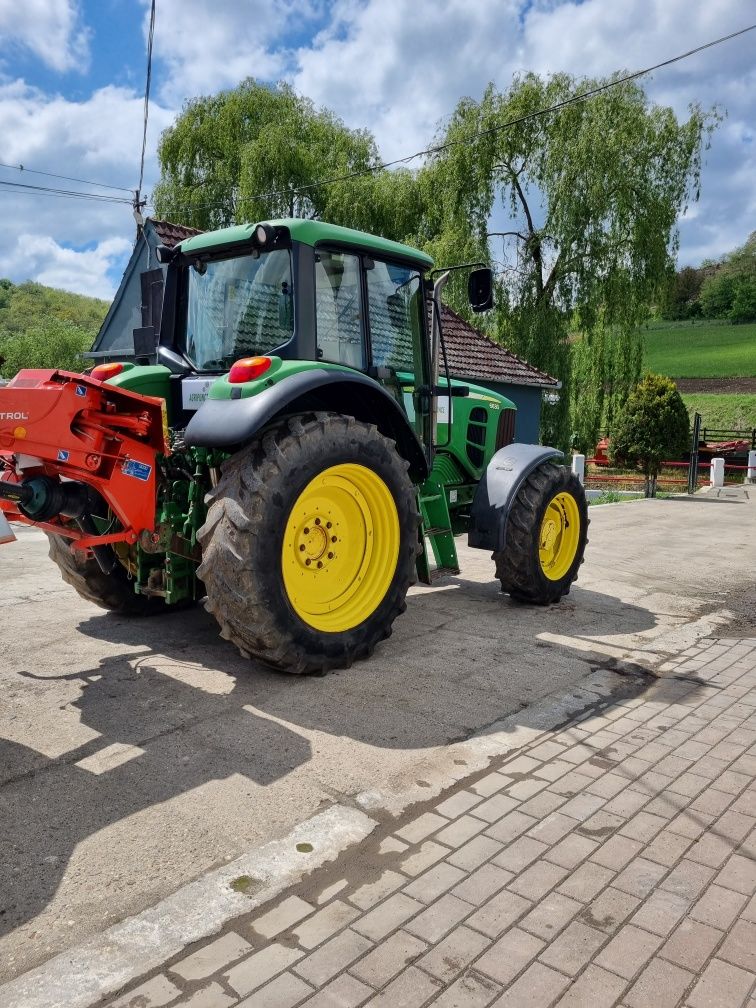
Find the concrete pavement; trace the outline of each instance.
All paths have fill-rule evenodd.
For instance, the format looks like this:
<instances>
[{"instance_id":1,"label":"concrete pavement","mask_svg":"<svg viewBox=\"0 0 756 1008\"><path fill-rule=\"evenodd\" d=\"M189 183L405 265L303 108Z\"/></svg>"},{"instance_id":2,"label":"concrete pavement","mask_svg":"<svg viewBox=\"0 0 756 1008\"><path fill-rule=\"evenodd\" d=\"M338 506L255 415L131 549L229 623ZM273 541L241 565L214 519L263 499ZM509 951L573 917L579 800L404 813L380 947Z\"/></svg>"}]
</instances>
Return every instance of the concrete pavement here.
<instances>
[{"instance_id":1,"label":"concrete pavement","mask_svg":"<svg viewBox=\"0 0 756 1008\"><path fill-rule=\"evenodd\" d=\"M3 783L0 798L6 833L3 839L0 969L4 978L16 976L132 914L137 914L190 881L289 831L308 817L380 786L376 817L428 796L478 765L454 748L504 717L520 719L543 697L568 697L597 670L624 662L662 670L676 655L722 626L749 603L733 589L733 571L753 570L753 507L739 499L696 498L606 506L592 511L591 544L579 585L563 605L545 610L522 609L499 596L488 556L461 548L464 577L413 590L409 610L372 661L324 679L292 680L243 662L216 635L213 623L202 614L137 623L104 616L71 593L44 559L44 543L34 532L0 552L6 590L0 638L4 708L0 713Z\"/></svg>"}]
</instances>

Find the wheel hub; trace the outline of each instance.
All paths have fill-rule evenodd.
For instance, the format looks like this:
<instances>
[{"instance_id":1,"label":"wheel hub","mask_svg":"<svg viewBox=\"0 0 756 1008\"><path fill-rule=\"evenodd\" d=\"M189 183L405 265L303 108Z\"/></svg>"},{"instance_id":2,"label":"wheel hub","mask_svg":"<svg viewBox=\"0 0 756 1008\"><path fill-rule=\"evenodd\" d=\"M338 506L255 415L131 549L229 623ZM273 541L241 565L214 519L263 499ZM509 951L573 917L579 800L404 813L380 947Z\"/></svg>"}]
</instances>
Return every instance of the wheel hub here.
<instances>
[{"instance_id":1,"label":"wheel hub","mask_svg":"<svg viewBox=\"0 0 756 1008\"><path fill-rule=\"evenodd\" d=\"M327 566L330 561L336 559L335 548L339 540L332 521L320 515L309 515L299 527L295 537L295 552L301 565L307 568L321 570Z\"/></svg>"}]
</instances>

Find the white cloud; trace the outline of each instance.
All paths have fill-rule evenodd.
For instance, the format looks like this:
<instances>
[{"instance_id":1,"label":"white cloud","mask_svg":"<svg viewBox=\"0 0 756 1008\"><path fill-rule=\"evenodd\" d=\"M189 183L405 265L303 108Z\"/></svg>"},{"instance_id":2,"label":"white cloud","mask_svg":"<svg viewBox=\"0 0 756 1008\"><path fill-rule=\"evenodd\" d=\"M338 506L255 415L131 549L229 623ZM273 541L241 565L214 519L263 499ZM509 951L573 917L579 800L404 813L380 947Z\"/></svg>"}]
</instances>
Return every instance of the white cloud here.
<instances>
[{"instance_id":1,"label":"white cloud","mask_svg":"<svg viewBox=\"0 0 756 1008\"><path fill-rule=\"evenodd\" d=\"M620 69L638 70L745 26L747 17L739 0L626 0L622 4L595 0L576 2L504 0L474 6L458 0L439 5L428 0L415 0L410 18L403 0L342 0L333 6L330 22L311 43L298 49L294 86L315 100L332 108L352 127L368 127L376 136L382 154L387 161L423 148L431 141L440 121L449 115L462 95L478 99L489 80L504 91L517 71L532 70L544 74L565 71L579 76L604 75ZM756 126L753 97L756 92L756 71L752 57L755 35L747 35L661 70L642 81L653 101L672 106L680 117L687 117L690 102L724 106L729 112L728 126L717 131L704 165L701 204L681 222L682 262L719 255L743 241L753 226L756 144L748 141Z\"/></svg>"},{"instance_id":2,"label":"white cloud","mask_svg":"<svg viewBox=\"0 0 756 1008\"><path fill-rule=\"evenodd\" d=\"M449 115L462 95L480 96L488 81L495 78L514 55L517 31L517 3L513 0L500 0L496 3L471 4L465 0L448 0L442 6L432 0L416 0L409 9L404 0L368 0L367 4L348 1L335 4L331 22L311 44L297 51L298 68L293 78L296 88L318 103L331 107L353 127L366 127L375 134L383 157L390 160L423 147L431 140L442 119Z\"/></svg>"},{"instance_id":3,"label":"white cloud","mask_svg":"<svg viewBox=\"0 0 756 1008\"><path fill-rule=\"evenodd\" d=\"M22 47L37 56L49 67L60 72L71 70L86 71L89 63L89 32L81 21L79 5L75 0L0 0L0 56L7 58L11 54L13 47Z\"/></svg>"},{"instance_id":4,"label":"white cloud","mask_svg":"<svg viewBox=\"0 0 756 1008\"><path fill-rule=\"evenodd\" d=\"M81 251L61 246L50 235L22 233L18 236L15 247L9 250L0 260L0 273L7 275L12 271L12 262L21 260L26 263L35 280L48 286L110 300L114 293L113 281L108 273L115 263L121 263L131 251L132 243L124 237L112 237L99 242L94 249Z\"/></svg>"},{"instance_id":5,"label":"white cloud","mask_svg":"<svg viewBox=\"0 0 756 1008\"><path fill-rule=\"evenodd\" d=\"M256 0L240 3L236 0L215 0L209 16L207 0L161 0L157 10L154 47L155 56L168 68L159 91L164 101L177 106L187 99L235 86L246 77L274 81L286 74L291 57L284 41L293 28L302 31L318 17L320 0Z\"/></svg>"},{"instance_id":6,"label":"white cloud","mask_svg":"<svg viewBox=\"0 0 756 1008\"><path fill-rule=\"evenodd\" d=\"M186 99L236 85L247 75L264 80L287 79L317 103L330 107L352 127L366 127L375 134L383 157L392 158L426 147L462 95L478 98L491 79L503 91L517 70L597 75L645 66L742 26L742 4L736 0L627 0L623 3L497 0L483 5L450 0L440 4L426 0L306 0L214 0L209 18L207 0L159 0L156 25L155 70L144 187L148 193L159 175L156 154L158 137ZM76 0L0 0L0 160L131 188L138 182L142 119L142 65L135 69L135 88L104 86L81 101L43 92L7 75L8 58L22 46L54 69L69 69L86 60L87 36ZM730 113L706 157L701 201L681 224L681 262L696 262L743 243L756 217L756 114L752 97L756 90L752 34L658 72L646 85L652 98L685 115L690 101L723 105ZM22 194L0 186L0 273L16 281L45 276L93 293L114 290L120 261L109 241L131 242L135 231L130 207ZM0 179L86 189L90 187L0 169ZM72 252L95 245L94 252ZM146 15L149 0L139 0Z\"/></svg>"},{"instance_id":7,"label":"white cloud","mask_svg":"<svg viewBox=\"0 0 756 1008\"><path fill-rule=\"evenodd\" d=\"M94 92L86 101L76 102L41 92L20 80L0 85L0 136L4 137L3 162L124 187L121 192L18 171L0 170L0 181L24 182L28 184L90 192L127 201L138 179L142 124L142 97L126 88L107 87ZM37 193L28 193L0 185L0 210L4 219L0 235L0 274L18 283L29 278L47 283L55 275L57 285L103 297L112 296L119 278L114 248L130 248L136 230L130 204L71 199ZM159 175L155 153L159 132L173 120L173 113L154 102L151 108L144 190L149 191ZM94 264L91 253L71 253L71 249L93 245L105 256L101 267ZM18 236L31 234L38 239L30 246ZM38 243L43 235L50 239L45 251Z\"/></svg>"}]
</instances>

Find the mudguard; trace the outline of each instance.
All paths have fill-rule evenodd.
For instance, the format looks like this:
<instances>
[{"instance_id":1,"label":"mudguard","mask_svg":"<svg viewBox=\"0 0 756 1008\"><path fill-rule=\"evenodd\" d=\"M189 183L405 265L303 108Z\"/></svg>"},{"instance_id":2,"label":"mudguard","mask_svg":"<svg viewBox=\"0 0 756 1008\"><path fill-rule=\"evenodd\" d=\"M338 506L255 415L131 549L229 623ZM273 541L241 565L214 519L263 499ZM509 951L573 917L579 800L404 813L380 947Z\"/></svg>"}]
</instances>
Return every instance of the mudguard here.
<instances>
[{"instance_id":1,"label":"mudguard","mask_svg":"<svg viewBox=\"0 0 756 1008\"><path fill-rule=\"evenodd\" d=\"M289 376L247 398L205 400L190 421L185 431L185 443L190 446L213 448L233 448L246 443L276 416L311 410L321 410L344 413L373 424L385 435L394 439L400 452L409 463L410 477L417 483L422 482L428 475L428 464L422 446L402 409L394 398L372 379L358 372L314 367Z\"/></svg>"},{"instance_id":2,"label":"mudguard","mask_svg":"<svg viewBox=\"0 0 756 1008\"><path fill-rule=\"evenodd\" d=\"M509 512L520 488L530 473L545 461L562 458L563 452L548 446L513 443L497 451L491 459L476 489L471 508L471 523L468 539L468 546L496 552L502 551L505 547Z\"/></svg>"}]
</instances>

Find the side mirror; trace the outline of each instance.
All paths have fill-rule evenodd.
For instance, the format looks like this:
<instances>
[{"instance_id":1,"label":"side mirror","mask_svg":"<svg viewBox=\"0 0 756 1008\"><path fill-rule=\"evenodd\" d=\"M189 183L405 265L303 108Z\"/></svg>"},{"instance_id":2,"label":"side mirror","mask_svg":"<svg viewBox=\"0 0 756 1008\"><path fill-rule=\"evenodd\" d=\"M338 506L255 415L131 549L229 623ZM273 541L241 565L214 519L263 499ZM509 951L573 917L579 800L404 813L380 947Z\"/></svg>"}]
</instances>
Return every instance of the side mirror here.
<instances>
[{"instance_id":1,"label":"side mirror","mask_svg":"<svg viewBox=\"0 0 756 1008\"><path fill-rule=\"evenodd\" d=\"M493 274L490 268L485 267L476 269L470 273L468 281L468 295L470 306L473 312L480 313L489 310L493 305Z\"/></svg>"}]
</instances>

